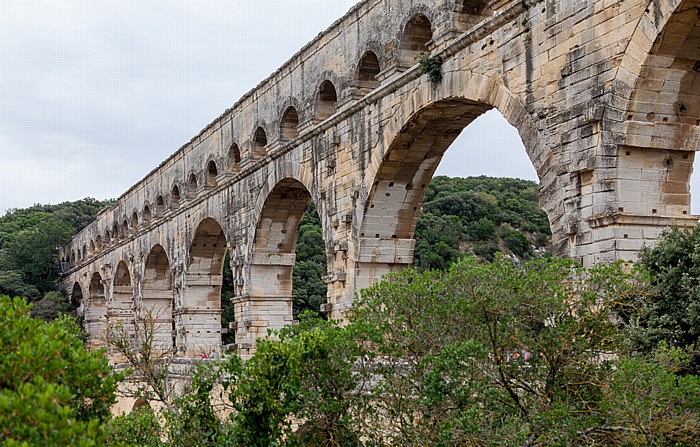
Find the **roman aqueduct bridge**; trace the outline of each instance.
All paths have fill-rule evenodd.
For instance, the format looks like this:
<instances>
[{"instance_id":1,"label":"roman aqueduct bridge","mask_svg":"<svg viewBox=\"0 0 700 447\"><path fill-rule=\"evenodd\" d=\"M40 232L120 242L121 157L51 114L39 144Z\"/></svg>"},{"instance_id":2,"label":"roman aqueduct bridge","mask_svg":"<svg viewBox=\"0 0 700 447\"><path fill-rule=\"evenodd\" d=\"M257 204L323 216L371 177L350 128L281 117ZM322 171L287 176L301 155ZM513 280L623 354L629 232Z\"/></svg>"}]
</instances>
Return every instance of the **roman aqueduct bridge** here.
<instances>
[{"instance_id":1,"label":"roman aqueduct bridge","mask_svg":"<svg viewBox=\"0 0 700 447\"><path fill-rule=\"evenodd\" d=\"M316 204L322 222L327 258L327 313L341 319L356 293L389 271L412 263L415 224L425 190L445 150L474 118L494 107L517 129L540 180L540 204L550 219L555 253L581 260L586 265L634 257L637 250L669 225L695 225L697 218L690 215L689 179L700 136L700 0L363 0L128 191L60 251L66 288L82 304L93 346L110 321L141 318L147 308L158 315L159 342L187 355L221 349L220 294L223 275L233 275L237 347L245 355L256 339L292 320L292 273L298 224L310 200ZM442 82L432 83L415 62L421 51L442 59ZM231 271L222 271L227 249L231 256Z\"/></svg>"}]
</instances>

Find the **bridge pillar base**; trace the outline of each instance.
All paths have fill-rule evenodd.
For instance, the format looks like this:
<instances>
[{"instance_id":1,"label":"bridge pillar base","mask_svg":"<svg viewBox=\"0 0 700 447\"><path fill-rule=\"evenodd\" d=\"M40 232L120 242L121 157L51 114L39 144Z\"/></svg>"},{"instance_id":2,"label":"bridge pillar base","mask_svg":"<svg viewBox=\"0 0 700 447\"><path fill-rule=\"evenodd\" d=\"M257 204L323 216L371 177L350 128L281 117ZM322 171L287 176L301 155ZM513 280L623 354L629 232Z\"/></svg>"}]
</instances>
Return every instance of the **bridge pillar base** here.
<instances>
[{"instance_id":1,"label":"bridge pillar base","mask_svg":"<svg viewBox=\"0 0 700 447\"><path fill-rule=\"evenodd\" d=\"M268 336L268 330L279 330L292 323L293 319L292 307L293 297L285 295L283 296L242 296L233 299L235 319L236 342L238 353L244 358L250 357L254 353L257 340Z\"/></svg>"}]
</instances>

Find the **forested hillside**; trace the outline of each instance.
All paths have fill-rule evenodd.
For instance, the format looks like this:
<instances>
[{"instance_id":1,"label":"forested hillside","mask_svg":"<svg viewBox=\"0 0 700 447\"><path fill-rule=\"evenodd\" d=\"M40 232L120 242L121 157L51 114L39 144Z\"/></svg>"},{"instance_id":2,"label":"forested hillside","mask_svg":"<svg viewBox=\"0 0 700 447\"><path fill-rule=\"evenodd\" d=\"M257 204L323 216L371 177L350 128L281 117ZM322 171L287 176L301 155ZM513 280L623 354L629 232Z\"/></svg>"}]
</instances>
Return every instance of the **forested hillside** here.
<instances>
[{"instance_id":1,"label":"forested hillside","mask_svg":"<svg viewBox=\"0 0 700 447\"><path fill-rule=\"evenodd\" d=\"M56 309L65 310L65 300L55 292L58 275L58 267L54 258L58 247L66 243L75 234L94 220L97 213L111 202L102 202L89 198L73 202L66 202L56 205L35 205L29 208L11 210L0 218L0 295L19 296L24 297L35 304L33 313L43 315L44 311L48 312L47 317L56 316Z\"/></svg>"}]
</instances>

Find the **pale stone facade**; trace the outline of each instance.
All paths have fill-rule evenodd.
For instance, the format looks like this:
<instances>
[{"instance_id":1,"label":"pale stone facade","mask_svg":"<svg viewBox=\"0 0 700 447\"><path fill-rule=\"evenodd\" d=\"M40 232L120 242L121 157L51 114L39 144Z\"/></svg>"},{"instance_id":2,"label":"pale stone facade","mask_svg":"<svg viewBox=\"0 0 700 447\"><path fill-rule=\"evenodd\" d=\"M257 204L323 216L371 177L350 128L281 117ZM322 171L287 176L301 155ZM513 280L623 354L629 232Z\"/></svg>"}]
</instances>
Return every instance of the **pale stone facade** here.
<instances>
[{"instance_id":1,"label":"pale stone facade","mask_svg":"<svg viewBox=\"0 0 700 447\"><path fill-rule=\"evenodd\" d=\"M432 0L364 0L123 195L61 250L66 288L84 305L87 326L94 344L110 320L138 318L145 309L156 309L163 333L158 342L188 356L220 349L220 292L223 274L232 274L235 282L236 338L240 352L247 354L257 338L290 322L295 240L300 219L310 199L315 203L322 221L327 255L328 303L323 307L334 318L342 318L358 290L378 280L382 274L412 263L415 223L426 188L444 152L460 131L479 115L495 106L518 131L541 181L540 203L550 219L555 253L581 260L586 265L634 257L637 250L669 225L695 225L697 218L690 215L689 179L700 136L700 0ZM443 82L432 84L415 63L420 50L442 57ZM232 272L222 272L226 249L232 254Z\"/></svg>"}]
</instances>

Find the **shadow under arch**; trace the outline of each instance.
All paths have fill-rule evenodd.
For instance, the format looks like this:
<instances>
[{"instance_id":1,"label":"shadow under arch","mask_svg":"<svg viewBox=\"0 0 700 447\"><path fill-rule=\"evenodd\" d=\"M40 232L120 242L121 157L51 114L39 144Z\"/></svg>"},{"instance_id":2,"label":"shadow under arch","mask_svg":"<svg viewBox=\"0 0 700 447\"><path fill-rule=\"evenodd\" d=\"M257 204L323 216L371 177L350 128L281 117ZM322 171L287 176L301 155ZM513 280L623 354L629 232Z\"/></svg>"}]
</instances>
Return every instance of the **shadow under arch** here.
<instances>
[{"instance_id":1,"label":"shadow under arch","mask_svg":"<svg viewBox=\"0 0 700 447\"><path fill-rule=\"evenodd\" d=\"M185 279L185 287L182 313L185 330L185 334L177 334L186 337L187 348L191 350L190 354L201 354L220 353L222 345L221 329L221 314L222 310L221 299L222 279L225 256L227 251L227 241L221 225L214 218L205 218L198 225L190 246Z\"/></svg>"},{"instance_id":2,"label":"shadow under arch","mask_svg":"<svg viewBox=\"0 0 700 447\"><path fill-rule=\"evenodd\" d=\"M169 259L163 247L157 243L150 251L145 262L142 290L142 297L139 315L140 320L148 319L153 324L154 346L161 351L169 351L175 347L175 328L173 315L174 305L171 268Z\"/></svg>"}]
</instances>

